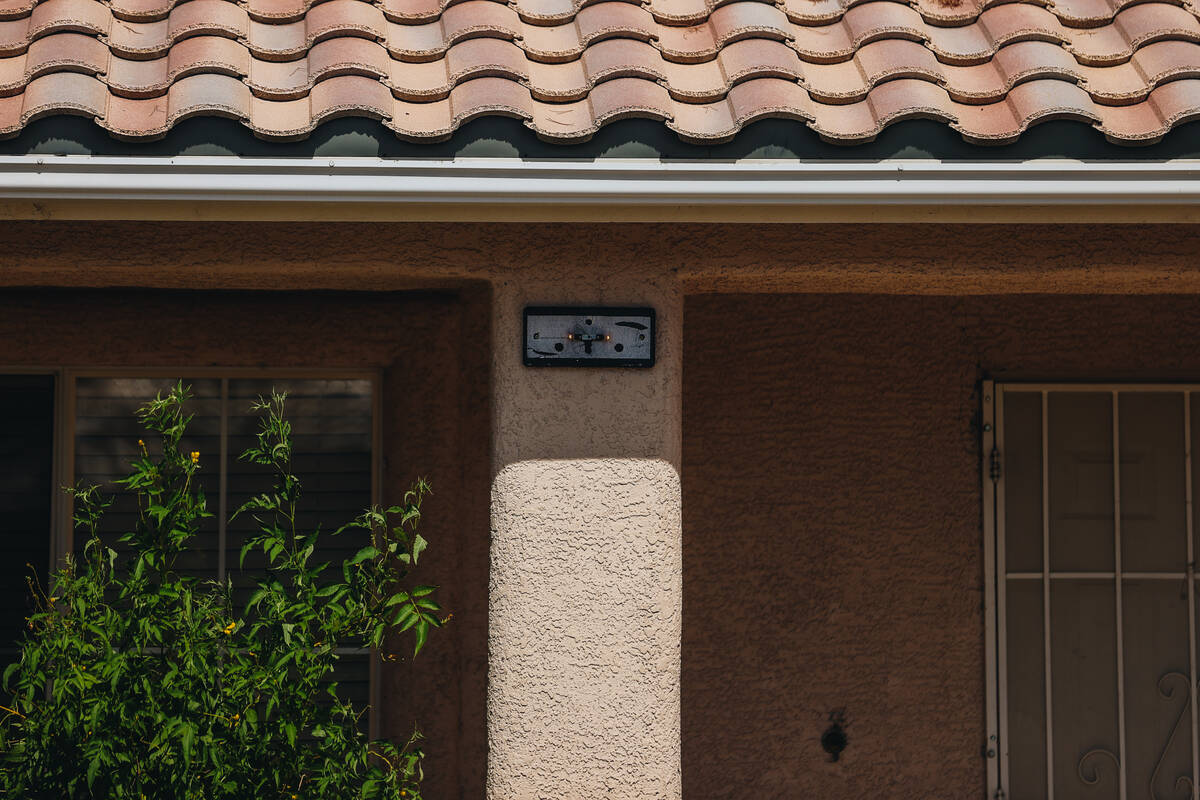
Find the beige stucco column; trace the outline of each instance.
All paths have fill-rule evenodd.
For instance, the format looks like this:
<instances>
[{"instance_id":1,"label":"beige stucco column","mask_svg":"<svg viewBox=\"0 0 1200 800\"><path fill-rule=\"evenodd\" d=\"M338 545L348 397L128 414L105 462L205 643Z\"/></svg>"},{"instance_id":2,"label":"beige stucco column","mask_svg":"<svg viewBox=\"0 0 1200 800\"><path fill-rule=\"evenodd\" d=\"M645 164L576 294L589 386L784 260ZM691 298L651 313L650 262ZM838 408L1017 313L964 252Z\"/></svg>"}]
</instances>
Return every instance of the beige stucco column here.
<instances>
[{"instance_id":1,"label":"beige stucco column","mask_svg":"<svg viewBox=\"0 0 1200 800\"><path fill-rule=\"evenodd\" d=\"M681 546L680 479L682 298L675 281L628 274L599 276L595 267L588 274L508 278L494 285L493 395L494 478L492 488L488 719L488 796L492 800L680 797L679 687L681 616ZM542 304L651 305L657 310L657 364L651 369L524 368L521 361L522 308Z\"/></svg>"}]
</instances>

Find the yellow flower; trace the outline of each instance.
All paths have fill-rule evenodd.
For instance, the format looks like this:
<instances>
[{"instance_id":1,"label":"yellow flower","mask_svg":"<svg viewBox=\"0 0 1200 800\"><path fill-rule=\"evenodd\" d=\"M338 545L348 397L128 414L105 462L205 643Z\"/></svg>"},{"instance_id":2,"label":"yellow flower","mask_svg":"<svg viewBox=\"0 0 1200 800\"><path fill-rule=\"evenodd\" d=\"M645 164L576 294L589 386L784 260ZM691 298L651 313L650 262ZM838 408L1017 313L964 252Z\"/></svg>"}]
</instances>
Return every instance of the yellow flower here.
<instances>
[{"instance_id":1,"label":"yellow flower","mask_svg":"<svg viewBox=\"0 0 1200 800\"><path fill-rule=\"evenodd\" d=\"M138 439L138 445L143 448L145 447L145 443L142 439Z\"/></svg>"},{"instance_id":2,"label":"yellow flower","mask_svg":"<svg viewBox=\"0 0 1200 800\"><path fill-rule=\"evenodd\" d=\"M223 629L225 634L228 635L232 634L236 627L236 622L231 622Z\"/></svg>"},{"instance_id":3,"label":"yellow flower","mask_svg":"<svg viewBox=\"0 0 1200 800\"><path fill-rule=\"evenodd\" d=\"M191 455L191 460L193 464L198 464L200 456L199 451L192 451L190 455Z\"/></svg>"}]
</instances>

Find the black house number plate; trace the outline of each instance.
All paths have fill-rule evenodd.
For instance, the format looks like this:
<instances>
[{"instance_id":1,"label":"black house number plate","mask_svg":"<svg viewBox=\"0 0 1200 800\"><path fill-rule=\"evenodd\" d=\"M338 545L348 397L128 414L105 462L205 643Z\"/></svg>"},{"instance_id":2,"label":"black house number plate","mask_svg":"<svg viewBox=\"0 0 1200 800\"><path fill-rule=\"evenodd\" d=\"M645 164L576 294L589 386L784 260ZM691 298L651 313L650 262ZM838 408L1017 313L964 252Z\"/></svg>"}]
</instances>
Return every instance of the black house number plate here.
<instances>
[{"instance_id":1,"label":"black house number plate","mask_svg":"<svg viewBox=\"0 0 1200 800\"><path fill-rule=\"evenodd\" d=\"M525 366L584 367L651 367L655 362L655 312L653 308L540 306L525 308L523 333L524 361Z\"/></svg>"}]
</instances>

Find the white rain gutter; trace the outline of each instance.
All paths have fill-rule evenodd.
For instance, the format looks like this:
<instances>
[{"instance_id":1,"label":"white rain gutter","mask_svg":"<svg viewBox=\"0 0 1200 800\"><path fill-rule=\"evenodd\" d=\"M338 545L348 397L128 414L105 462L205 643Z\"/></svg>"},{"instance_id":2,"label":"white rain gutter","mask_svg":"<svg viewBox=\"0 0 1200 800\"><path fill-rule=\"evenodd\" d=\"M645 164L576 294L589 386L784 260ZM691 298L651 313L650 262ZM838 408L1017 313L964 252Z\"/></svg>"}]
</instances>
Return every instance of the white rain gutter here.
<instances>
[{"instance_id":1,"label":"white rain gutter","mask_svg":"<svg viewBox=\"0 0 1200 800\"><path fill-rule=\"evenodd\" d=\"M192 157L154 158L76 156L0 156L0 201L80 201L164 203L389 204L411 207L464 204L641 207L654 219L653 207L819 206L824 205L886 207L921 206L986 207L1007 206L1196 206L1200 211L1200 159L1153 162L1088 162L1044 159L1021 162L941 162L933 160L889 160L870 162L751 160L732 162L662 162L654 160L528 161L516 159L394 160L369 158L273 159Z\"/></svg>"}]
</instances>

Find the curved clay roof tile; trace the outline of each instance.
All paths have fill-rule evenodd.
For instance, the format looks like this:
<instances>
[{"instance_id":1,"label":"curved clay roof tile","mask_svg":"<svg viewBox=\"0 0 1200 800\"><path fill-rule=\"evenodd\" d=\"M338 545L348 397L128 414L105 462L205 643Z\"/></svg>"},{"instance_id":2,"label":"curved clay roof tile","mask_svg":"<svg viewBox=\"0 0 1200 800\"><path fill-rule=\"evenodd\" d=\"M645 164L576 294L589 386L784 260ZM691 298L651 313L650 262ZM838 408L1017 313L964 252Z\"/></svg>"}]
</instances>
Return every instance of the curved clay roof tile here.
<instances>
[{"instance_id":1,"label":"curved clay roof tile","mask_svg":"<svg viewBox=\"0 0 1200 800\"><path fill-rule=\"evenodd\" d=\"M200 115L229 116L268 140L304 138L326 120L348 115L379 119L405 140L435 142L480 115L503 115L520 119L548 142L577 142L617 119L643 117L658 120L690 142L722 142L763 117L801 120L830 142L866 141L901 119L932 118L953 126L972 143L1008 142L1041 121L1066 118L1087 121L1113 141L1133 144L1157 140L1174 126L1200 116L1200 18L1185 0L642 0L107 0L0 0L0 135L14 135L33 119L58 113L90 116L119 139L159 138L181 120Z\"/></svg>"}]
</instances>

